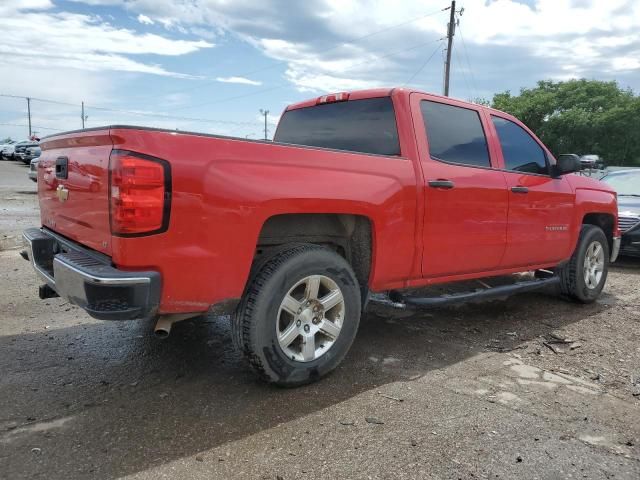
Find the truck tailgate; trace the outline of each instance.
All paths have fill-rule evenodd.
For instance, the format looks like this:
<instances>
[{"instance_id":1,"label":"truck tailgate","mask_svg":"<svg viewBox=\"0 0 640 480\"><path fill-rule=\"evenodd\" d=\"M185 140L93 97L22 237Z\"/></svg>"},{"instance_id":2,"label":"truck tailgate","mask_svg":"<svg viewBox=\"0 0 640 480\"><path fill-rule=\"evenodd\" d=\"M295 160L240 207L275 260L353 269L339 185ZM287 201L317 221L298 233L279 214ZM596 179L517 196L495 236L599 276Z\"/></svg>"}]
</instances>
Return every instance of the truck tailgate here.
<instances>
[{"instance_id":1,"label":"truck tailgate","mask_svg":"<svg viewBox=\"0 0 640 480\"><path fill-rule=\"evenodd\" d=\"M98 130L75 132L43 140L41 144L42 152L38 168L38 191L42 225L66 237L107 255L111 255L111 234L109 212L109 159L112 148L112 141L107 128Z\"/></svg>"}]
</instances>

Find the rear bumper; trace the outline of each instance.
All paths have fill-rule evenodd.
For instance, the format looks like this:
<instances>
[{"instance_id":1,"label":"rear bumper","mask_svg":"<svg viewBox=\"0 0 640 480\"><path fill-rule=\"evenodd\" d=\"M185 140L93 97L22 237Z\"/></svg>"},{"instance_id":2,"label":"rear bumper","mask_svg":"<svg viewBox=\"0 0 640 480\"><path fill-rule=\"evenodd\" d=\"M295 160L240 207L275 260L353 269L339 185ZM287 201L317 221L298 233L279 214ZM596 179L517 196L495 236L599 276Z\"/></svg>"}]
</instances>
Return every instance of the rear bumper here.
<instances>
[{"instance_id":1,"label":"rear bumper","mask_svg":"<svg viewBox=\"0 0 640 480\"><path fill-rule=\"evenodd\" d=\"M141 319L155 316L159 308L161 284L160 273L153 271L130 272L114 268L106 257L67 240L45 229L31 228L23 232L26 255L40 278L60 296L84 309L94 318L105 320L120 320Z\"/></svg>"}]
</instances>

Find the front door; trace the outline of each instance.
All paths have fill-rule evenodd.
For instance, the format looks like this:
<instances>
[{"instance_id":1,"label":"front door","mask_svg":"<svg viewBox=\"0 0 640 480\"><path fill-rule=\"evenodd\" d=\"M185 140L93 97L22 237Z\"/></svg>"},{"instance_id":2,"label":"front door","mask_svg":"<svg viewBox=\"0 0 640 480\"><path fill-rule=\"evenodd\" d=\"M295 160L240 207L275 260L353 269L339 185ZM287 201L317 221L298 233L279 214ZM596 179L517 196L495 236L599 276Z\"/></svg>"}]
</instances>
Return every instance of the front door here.
<instances>
[{"instance_id":1,"label":"front door","mask_svg":"<svg viewBox=\"0 0 640 480\"><path fill-rule=\"evenodd\" d=\"M569 257L572 249L571 235L575 195L567 179L563 177L553 178L550 174L549 155L537 140L522 126L510 119L498 115L490 114L491 122L499 143L508 188L509 202L507 246L502 263L504 268L549 264L561 261Z\"/></svg>"},{"instance_id":2,"label":"front door","mask_svg":"<svg viewBox=\"0 0 640 480\"><path fill-rule=\"evenodd\" d=\"M440 99L416 93L412 95L412 111L422 169L424 174L424 212L422 272L424 277L433 278L470 274L494 270L499 267L505 250L507 223L508 193L503 172L494 168L479 109L450 100L445 103Z\"/></svg>"}]
</instances>

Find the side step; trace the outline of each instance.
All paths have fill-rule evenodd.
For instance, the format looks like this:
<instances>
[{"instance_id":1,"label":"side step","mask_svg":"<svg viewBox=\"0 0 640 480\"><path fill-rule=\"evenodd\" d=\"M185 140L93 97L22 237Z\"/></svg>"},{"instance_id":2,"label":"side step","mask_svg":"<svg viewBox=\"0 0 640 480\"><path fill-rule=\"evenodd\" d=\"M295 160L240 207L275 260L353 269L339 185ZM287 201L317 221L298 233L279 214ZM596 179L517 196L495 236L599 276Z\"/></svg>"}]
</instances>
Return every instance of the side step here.
<instances>
[{"instance_id":1,"label":"side step","mask_svg":"<svg viewBox=\"0 0 640 480\"><path fill-rule=\"evenodd\" d=\"M465 292L434 297L416 297L406 296L397 291L393 291L389 292L389 299L396 308L404 308L408 305L419 306L436 306L451 305L481 300L486 300L507 297L517 293L533 291L554 285L560 284L560 276L550 276L552 277L524 281L506 285L497 286L471 292Z\"/></svg>"}]
</instances>

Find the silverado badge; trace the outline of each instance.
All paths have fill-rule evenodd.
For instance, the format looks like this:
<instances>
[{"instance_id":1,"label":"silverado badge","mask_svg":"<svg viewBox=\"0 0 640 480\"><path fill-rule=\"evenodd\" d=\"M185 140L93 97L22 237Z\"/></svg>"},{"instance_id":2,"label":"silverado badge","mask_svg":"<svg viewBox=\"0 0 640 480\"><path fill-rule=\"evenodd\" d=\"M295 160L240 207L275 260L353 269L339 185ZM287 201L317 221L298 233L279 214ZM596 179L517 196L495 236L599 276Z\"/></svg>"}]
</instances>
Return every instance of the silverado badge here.
<instances>
[{"instance_id":1,"label":"silverado badge","mask_svg":"<svg viewBox=\"0 0 640 480\"><path fill-rule=\"evenodd\" d=\"M60 202L65 202L68 198L69 194L69 190L64 187L65 186L61 184L57 186L56 193L56 194Z\"/></svg>"}]
</instances>

